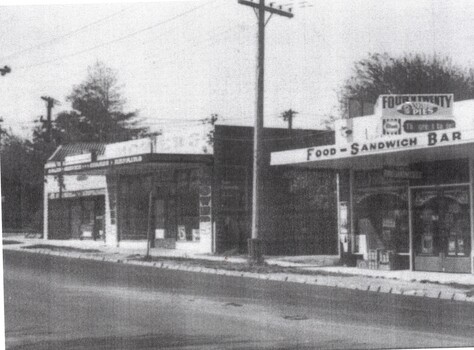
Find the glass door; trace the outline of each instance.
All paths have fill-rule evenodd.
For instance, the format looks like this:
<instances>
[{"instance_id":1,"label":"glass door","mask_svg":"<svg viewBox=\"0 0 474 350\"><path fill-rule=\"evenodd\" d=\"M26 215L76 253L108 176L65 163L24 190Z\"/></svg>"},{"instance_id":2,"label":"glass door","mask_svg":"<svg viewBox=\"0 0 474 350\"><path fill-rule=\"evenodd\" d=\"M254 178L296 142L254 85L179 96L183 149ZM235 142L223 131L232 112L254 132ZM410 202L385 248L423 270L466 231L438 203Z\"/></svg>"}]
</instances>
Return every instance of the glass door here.
<instances>
[{"instance_id":1,"label":"glass door","mask_svg":"<svg viewBox=\"0 0 474 350\"><path fill-rule=\"evenodd\" d=\"M415 269L420 270L433 271L470 272L469 260L471 245L471 235L469 185L453 186L433 187L413 189L412 193L413 203L413 234L415 258Z\"/></svg>"}]
</instances>

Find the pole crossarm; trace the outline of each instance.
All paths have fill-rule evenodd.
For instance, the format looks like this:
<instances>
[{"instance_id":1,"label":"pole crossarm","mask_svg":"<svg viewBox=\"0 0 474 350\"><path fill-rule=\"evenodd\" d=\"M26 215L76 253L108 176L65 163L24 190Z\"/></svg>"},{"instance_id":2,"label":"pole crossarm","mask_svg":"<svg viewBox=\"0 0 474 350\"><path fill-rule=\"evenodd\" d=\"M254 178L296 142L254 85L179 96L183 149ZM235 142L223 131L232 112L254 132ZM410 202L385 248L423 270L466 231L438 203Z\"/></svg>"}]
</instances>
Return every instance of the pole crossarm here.
<instances>
[{"instance_id":1,"label":"pole crossarm","mask_svg":"<svg viewBox=\"0 0 474 350\"><path fill-rule=\"evenodd\" d=\"M280 15L289 18L293 18L294 14L288 11L284 11L284 10L269 6L265 6L265 11L270 13ZM240 4L245 5L258 9L260 5L251 1L245 0L238 0L239 5Z\"/></svg>"}]
</instances>

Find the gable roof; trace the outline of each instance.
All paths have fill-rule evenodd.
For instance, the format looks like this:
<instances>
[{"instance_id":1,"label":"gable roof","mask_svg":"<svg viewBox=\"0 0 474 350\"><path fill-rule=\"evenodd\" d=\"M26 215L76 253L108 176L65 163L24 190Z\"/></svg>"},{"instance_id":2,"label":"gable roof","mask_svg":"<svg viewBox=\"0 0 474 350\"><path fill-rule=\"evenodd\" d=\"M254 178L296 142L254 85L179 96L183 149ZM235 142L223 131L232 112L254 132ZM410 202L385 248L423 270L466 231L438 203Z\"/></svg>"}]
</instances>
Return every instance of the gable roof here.
<instances>
[{"instance_id":1,"label":"gable roof","mask_svg":"<svg viewBox=\"0 0 474 350\"><path fill-rule=\"evenodd\" d=\"M99 155L104 153L105 149L105 144L101 143L75 143L73 144L60 145L53 154L48 160L50 162L64 161L67 156L79 155L80 154L90 153L93 151L97 152Z\"/></svg>"}]
</instances>

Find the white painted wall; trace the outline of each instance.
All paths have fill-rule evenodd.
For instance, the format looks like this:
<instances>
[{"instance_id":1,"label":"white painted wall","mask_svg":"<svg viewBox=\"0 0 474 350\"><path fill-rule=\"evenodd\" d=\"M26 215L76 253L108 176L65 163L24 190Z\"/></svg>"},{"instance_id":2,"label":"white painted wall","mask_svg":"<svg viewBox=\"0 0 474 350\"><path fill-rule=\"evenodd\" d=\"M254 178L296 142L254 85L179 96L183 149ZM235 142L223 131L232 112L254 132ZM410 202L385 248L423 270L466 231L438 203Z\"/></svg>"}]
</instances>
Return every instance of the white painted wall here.
<instances>
[{"instance_id":1,"label":"white painted wall","mask_svg":"<svg viewBox=\"0 0 474 350\"><path fill-rule=\"evenodd\" d=\"M81 175L68 175L64 177L64 182L65 188L63 188L63 191L79 191L84 190L106 188L106 177L102 175L87 176ZM59 193L59 185L58 181L56 177L49 174L46 178L45 188L45 192L50 193Z\"/></svg>"}]
</instances>

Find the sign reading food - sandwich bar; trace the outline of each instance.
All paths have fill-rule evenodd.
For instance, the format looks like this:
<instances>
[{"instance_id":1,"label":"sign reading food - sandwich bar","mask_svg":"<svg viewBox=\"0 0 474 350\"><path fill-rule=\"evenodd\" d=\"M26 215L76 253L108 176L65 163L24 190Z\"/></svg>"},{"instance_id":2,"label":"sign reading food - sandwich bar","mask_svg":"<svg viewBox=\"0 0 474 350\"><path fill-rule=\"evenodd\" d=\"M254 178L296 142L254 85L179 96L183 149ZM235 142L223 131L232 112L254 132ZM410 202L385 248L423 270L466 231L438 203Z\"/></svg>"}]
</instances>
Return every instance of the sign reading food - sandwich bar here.
<instances>
[{"instance_id":1,"label":"sign reading food - sandwich bar","mask_svg":"<svg viewBox=\"0 0 474 350\"><path fill-rule=\"evenodd\" d=\"M378 100L377 105L382 117L382 125L383 135L399 135L407 133L416 133L447 129L455 128L456 126L453 115L453 107L454 99L453 94L415 94L413 95L405 94L399 95L380 95Z\"/></svg>"},{"instance_id":2,"label":"sign reading food - sandwich bar","mask_svg":"<svg viewBox=\"0 0 474 350\"><path fill-rule=\"evenodd\" d=\"M331 160L387 153L413 150L427 148L432 148L472 143L474 139L474 130L467 130L454 129L450 130L445 130L391 137L384 136L370 141L358 141L342 145L331 145L284 151L271 153L271 164L276 165L291 164L318 161Z\"/></svg>"}]
</instances>

